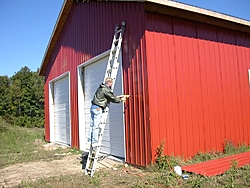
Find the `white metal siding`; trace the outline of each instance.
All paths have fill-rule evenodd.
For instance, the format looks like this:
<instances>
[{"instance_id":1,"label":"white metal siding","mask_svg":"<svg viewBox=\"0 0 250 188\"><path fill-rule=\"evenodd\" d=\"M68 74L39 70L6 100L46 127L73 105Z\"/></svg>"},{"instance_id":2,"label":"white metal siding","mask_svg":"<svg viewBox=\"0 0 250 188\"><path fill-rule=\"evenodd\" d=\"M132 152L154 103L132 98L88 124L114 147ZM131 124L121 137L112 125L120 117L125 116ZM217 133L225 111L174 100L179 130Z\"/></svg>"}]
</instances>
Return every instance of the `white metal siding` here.
<instances>
[{"instance_id":1,"label":"white metal siding","mask_svg":"<svg viewBox=\"0 0 250 188\"><path fill-rule=\"evenodd\" d=\"M124 145L124 131L123 108L123 103L111 103L110 108L110 112L107 119L107 123L105 127L102 144L104 145L101 148L101 152L125 158ZM108 57L104 57L93 63L89 65L84 68L84 80L85 102L85 117L86 123L85 127L86 137L87 138L90 122L90 111L89 109L91 105L91 101L96 90L103 81L106 68L107 64ZM117 77L116 84L114 90L114 95L118 95L122 94L122 80L121 67L120 65Z\"/></svg>"},{"instance_id":2,"label":"white metal siding","mask_svg":"<svg viewBox=\"0 0 250 188\"><path fill-rule=\"evenodd\" d=\"M69 145L70 145L70 125L69 106L69 77L67 76L63 78L54 82L54 138L55 142L64 144Z\"/></svg>"}]
</instances>

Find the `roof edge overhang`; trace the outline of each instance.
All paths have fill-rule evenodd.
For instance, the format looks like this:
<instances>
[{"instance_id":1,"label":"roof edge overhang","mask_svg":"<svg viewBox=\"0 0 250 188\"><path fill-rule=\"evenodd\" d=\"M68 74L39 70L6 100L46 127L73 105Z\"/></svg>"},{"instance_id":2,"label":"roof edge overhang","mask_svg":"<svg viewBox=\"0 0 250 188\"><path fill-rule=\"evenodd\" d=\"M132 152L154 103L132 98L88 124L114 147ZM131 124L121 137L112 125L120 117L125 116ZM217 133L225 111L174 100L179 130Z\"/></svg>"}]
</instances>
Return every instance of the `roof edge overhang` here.
<instances>
[{"instance_id":1,"label":"roof edge overhang","mask_svg":"<svg viewBox=\"0 0 250 188\"><path fill-rule=\"evenodd\" d=\"M216 18L221 19L243 25L250 27L250 21L235 17L221 13L194 6L189 5L170 0L145 0L143 1L153 3L166 6L191 12L204 15L205 16L213 17Z\"/></svg>"},{"instance_id":2,"label":"roof edge overhang","mask_svg":"<svg viewBox=\"0 0 250 188\"><path fill-rule=\"evenodd\" d=\"M57 42L68 15L74 2L74 0L65 0L61 9L56 23L48 44L41 64L39 72L39 76L44 76L45 74L45 69L48 63L55 46Z\"/></svg>"},{"instance_id":3,"label":"roof edge overhang","mask_svg":"<svg viewBox=\"0 0 250 188\"><path fill-rule=\"evenodd\" d=\"M122 0L129 2L143 2L145 3L144 7L145 11L153 12L172 16L191 20L205 23L218 26L248 33L250 33L250 21L249 21L231 16L213 11L208 10L201 8L185 4L170 0ZM50 58L59 37L68 15L74 2L88 2L92 0L64 0L64 3L62 7L56 23L49 42L43 59L40 68L39 73L40 77L45 75L45 70ZM117 0L96 0L99 1L119 1Z\"/></svg>"},{"instance_id":4,"label":"roof edge overhang","mask_svg":"<svg viewBox=\"0 0 250 188\"><path fill-rule=\"evenodd\" d=\"M191 20L213 25L230 29L237 31L241 31L243 32L250 33L250 21L249 21L231 16L213 11L189 5L184 4L169 0L145 0L146 3L145 3L144 7L145 11L153 12L172 16Z\"/></svg>"}]
</instances>

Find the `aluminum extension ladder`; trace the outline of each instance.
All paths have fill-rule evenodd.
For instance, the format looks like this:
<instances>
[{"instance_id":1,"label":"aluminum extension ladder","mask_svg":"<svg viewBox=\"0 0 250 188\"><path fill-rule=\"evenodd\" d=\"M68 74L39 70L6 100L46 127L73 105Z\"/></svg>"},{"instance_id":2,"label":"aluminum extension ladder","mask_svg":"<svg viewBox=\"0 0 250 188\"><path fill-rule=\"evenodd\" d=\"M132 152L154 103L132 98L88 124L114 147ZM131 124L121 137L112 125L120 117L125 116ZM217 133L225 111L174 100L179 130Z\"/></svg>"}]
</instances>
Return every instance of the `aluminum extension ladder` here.
<instances>
[{"instance_id":1,"label":"aluminum extension ladder","mask_svg":"<svg viewBox=\"0 0 250 188\"><path fill-rule=\"evenodd\" d=\"M104 78L104 82L107 77L111 77L113 80L113 84L111 90L113 91L116 80L117 74L119 68L119 64L118 59L121 48L122 41L124 32L126 27L126 23L124 20L121 25L116 25L112 44L108 61ZM92 177L94 175L97 163L103 136L104 131L108 114L109 112L109 107L107 106L103 112L102 116L102 120L100 125L99 128L99 134L98 143L96 147L92 147L90 144L90 148L89 152L85 169L85 175L89 175Z\"/></svg>"}]
</instances>

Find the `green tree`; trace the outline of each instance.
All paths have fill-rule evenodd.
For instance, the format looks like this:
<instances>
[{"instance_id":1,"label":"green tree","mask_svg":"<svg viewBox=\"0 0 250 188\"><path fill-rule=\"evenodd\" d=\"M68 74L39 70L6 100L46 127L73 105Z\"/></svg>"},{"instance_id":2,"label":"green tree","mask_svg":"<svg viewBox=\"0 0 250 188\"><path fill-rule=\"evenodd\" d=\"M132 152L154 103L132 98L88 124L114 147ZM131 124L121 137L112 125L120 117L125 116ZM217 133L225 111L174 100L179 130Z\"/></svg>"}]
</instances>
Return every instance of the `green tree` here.
<instances>
[{"instance_id":1,"label":"green tree","mask_svg":"<svg viewBox=\"0 0 250 188\"><path fill-rule=\"evenodd\" d=\"M11 78L10 92L12 97L12 116L16 117L15 124L20 126L29 127L42 127L44 123L44 116L43 97L44 99L43 90L44 78L38 76L38 69L36 72L32 72L27 66L23 67L14 75Z\"/></svg>"},{"instance_id":2,"label":"green tree","mask_svg":"<svg viewBox=\"0 0 250 188\"><path fill-rule=\"evenodd\" d=\"M9 94L10 88L10 78L9 80L8 76L0 76L0 116L5 116L3 115L11 113L11 95Z\"/></svg>"},{"instance_id":3,"label":"green tree","mask_svg":"<svg viewBox=\"0 0 250 188\"><path fill-rule=\"evenodd\" d=\"M44 125L44 87L44 77L40 77L38 74L39 70L36 70L38 71L32 73L32 79L30 83L32 84L31 87L32 94L31 101L32 105L30 107L30 115L36 123L36 126L40 127Z\"/></svg>"}]
</instances>

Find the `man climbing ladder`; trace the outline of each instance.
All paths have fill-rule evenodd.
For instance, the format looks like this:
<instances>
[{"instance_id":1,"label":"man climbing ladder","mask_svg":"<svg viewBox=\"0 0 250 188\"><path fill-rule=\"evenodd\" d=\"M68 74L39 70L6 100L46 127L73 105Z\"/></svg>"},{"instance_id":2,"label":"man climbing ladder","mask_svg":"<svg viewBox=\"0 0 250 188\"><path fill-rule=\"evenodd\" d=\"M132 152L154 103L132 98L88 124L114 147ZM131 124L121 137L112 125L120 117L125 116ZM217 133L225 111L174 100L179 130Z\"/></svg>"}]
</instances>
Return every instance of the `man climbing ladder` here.
<instances>
[{"instance_id":1,"label":"man climbing ladder","mask_svg":"<svg viewBox=\"0 0 250 188\"><path fill-rule=\"evenodd\" d=\"M110 102L117 103L119 103L126 99L123 95L117 96L114 95L111 89L111 88L113 84L113 80L111 77L107 77L105 80L105 82L101 84L95 93L95 94L92 101L91 102L92 104L90 109L91 117L91 122L88 137L88 145L92 144L92 147L96 147L98 145L98 141L99 127L101 123L102 117L102 113Z\"/></svg>"},{"instance_id":2,"label":"man climbing ladder","mask_svg":"<svg viewBox=\"0 0 250 188\"><path fill-rule=\"evenodd\" d=\"M85 170L85 174L92 177L94 174L102 140L102 138L106 122L107 116L109 112L109 102L119 103L126 100L130 95L126 95L114 96L113 91L119 66L118 58L121 48L123 34L125 30L126 24L124 20L121 26L117 25L115 31L112 44L105 74L104 79L104 83L100 85L95 94L93 98L92 103L90 110L91 114L91 121L90 128L88 136L88 141L90 148L86 166Z\"/></svg>"}]
</instances>

